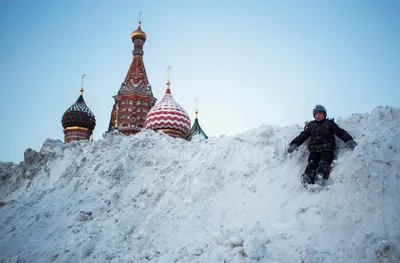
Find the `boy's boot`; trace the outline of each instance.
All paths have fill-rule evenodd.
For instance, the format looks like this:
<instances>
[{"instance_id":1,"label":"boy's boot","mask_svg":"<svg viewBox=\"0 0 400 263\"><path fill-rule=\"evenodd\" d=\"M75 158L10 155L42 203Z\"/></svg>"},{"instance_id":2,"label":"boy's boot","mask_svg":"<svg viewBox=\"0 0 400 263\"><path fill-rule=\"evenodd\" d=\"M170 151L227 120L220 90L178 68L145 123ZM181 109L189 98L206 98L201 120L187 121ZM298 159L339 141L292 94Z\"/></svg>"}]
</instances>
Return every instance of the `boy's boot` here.
<instances>
[{"instance_id":1,"label":"boy's boot","mask_svg":"<svg viewBox=\"0 0 400 263\"><path fill-rule=\"evenodd\" d=\"M312 173L306 173L302 174L301 178L302 182L303 185L312 184L314 184L314 179L315 171L310 172Z\"/></svg>"},{"instance_id":2,"label":"boy's boot","mask_svg":"<svg viewBox=\"0 0 400 263\"><path fill-rule=\"evenodd\" d=\"M313 170L308 167L307 167L304 174L300 177L302 177L302 181L303 185L312 184L314 184L315 172L315 170Z\"/></svg>"},{"instance_id":3,"label":"boy's boot","mask_svg":"<svg viewBox=\"0 0 400 263\"><path fill-rule=\"evenodd\" d=\"M321 161L317 169L315 179L315 183L322 185L323 181L323 179L327 179L329 177L327 177L329 166L329 164L327 162L323 161Z\"/></svg>"},{"instance_id":4,"label":"boy's boot","mask_svg":"<svg viewBox=\"0 0 400 263\"><path fill-rule=\"evenodd\" d=\"M303 175L301 176L303 185L312 184L314 184L314 179L316 171L315 172L316 164L314 160L310 160L307 166Z\"/></svg>"}]
</instances>

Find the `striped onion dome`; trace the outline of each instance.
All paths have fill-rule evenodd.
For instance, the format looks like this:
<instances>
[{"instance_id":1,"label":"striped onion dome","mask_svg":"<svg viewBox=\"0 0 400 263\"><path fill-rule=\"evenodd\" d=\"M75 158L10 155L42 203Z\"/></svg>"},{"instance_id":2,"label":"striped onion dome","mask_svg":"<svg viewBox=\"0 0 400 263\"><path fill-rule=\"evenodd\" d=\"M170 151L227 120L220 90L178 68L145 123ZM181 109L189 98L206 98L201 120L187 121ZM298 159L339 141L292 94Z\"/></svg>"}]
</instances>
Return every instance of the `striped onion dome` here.
<instances>
[{"instance_id":1,"label":"striped onion dome","mask_svg":"<svg viewBox=\"0 0 400 263\"><path fill-rule=\"evenodd\" d=\"M70 127L82 127L87 128L90 130L94 130L96 123L95 117L91 110L88 107L85 102L83 98L83 89L81 89L81 92L79 97L75 103L70 107L66 110L62 117L62 125L64 129Z\"/></svg>"},{"instance_id":2,"label":"striped onion dome","mask_svg":"<svg viewBox=\"0 0 400 263\"><path fill-rule=\"evenodd\" d=\"M191 124L190 119L188 115L184 109L175 101L171 94L170 87L169 88L170 83L168 80L167 85L167 89L165 94L162 100L153 107L151 109L147 115L145 122L145 128L155 130L160 130L165 131L170 130L174 130L183 136L178 136L183 138L188 132L190 128Z\"/></svg>"}]
</instances>

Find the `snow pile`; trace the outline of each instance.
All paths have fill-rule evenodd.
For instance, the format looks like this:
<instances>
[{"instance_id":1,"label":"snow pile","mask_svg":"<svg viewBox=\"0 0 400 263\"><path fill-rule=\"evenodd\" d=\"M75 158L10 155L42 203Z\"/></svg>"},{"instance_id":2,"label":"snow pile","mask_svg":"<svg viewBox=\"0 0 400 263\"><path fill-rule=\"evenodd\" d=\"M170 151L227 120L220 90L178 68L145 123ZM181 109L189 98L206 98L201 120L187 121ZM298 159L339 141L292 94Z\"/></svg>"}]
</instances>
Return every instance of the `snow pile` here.
<instances>
[{"instance_id":1,"label":"snow pile","mask_svg":"<svg viewBox=\"0 0 400 263\"><path fill-rule=\"evenodd\" d=\"M321 192L309 192L300 185L300 176L306 165L308 152L305 144L290 155L286 154L287 145L303 128L299 126L283 127L264 126L236 136L225 136L189 142L148 131L127 137L116 133L107 133L103 140L92 142L74 142L65 145L56 141L46 140L38 162L40 167L26 177L27 164L0 163L0 201L5 203L0 208L0 262L400 262L400 109L380 106L370 114L355 114L345 119L336 119L337 123L354 137L358 144L354 151L347 150L343 142L338 142L338 150L330 178Z\"/></svg>"}]
</instances>

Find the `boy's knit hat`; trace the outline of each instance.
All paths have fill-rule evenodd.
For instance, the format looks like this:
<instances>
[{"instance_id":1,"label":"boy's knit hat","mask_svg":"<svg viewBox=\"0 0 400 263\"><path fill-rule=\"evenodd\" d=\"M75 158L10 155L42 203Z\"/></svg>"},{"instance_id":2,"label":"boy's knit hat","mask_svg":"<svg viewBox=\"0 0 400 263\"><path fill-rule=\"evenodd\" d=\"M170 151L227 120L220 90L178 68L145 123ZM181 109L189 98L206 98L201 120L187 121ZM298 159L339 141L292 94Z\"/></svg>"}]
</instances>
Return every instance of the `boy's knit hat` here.
<instances>
[{"instance_id":1,"label":"boy's knit hat","mask_svg":"<svg viewBox=\"0 0 400 263\"><path fill-rule=\"evenodd\" d=\"M324 114L325 118L327 117L327 112L325 107L321 105L316 105L313 110L313 115L314 117L316 113L319 112L323 114Z\"/></svg>"}]
</instances>

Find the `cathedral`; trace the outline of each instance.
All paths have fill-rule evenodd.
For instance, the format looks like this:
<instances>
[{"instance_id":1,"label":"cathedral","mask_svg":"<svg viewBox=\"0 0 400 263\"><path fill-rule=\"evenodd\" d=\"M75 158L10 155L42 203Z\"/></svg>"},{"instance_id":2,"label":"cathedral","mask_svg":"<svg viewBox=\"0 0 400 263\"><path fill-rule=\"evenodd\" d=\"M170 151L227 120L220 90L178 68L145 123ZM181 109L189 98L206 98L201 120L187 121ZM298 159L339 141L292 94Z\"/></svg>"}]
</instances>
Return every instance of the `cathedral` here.
<instances>
[{"instance_id":1,"label":"cathedral","mask_svg":"<svg viewBox=\"0 0 400 263\"><path fill-rule=\"evenodd\" d=\"M208 138L200 126L198 119L198 112L196 108L194 125L191 128L191 122L188 114L174 99L171 92L171 83L169 77L166 86L166 90L162 99L157 103L152 91L146 72L143 59L143 47L147 37L146 33L141 29L141 21L139 20L138 28L131 34L131 38L133 45L133 58L125 78L120 87L118 92L114 97L114 104L112 108L107 132L117 131L125 135L130 135L138 133L144 128L162 132L172 137L185 139L189 141L195 136L199 136L204 139ZM67 109L62 118L62 125L64 129L64 142L69 142L79 140L90 140L96 123L95 117L83 99L83 75L82 80L82 85L79 98L71 107Z\"/></svg>"}]
</instances>

